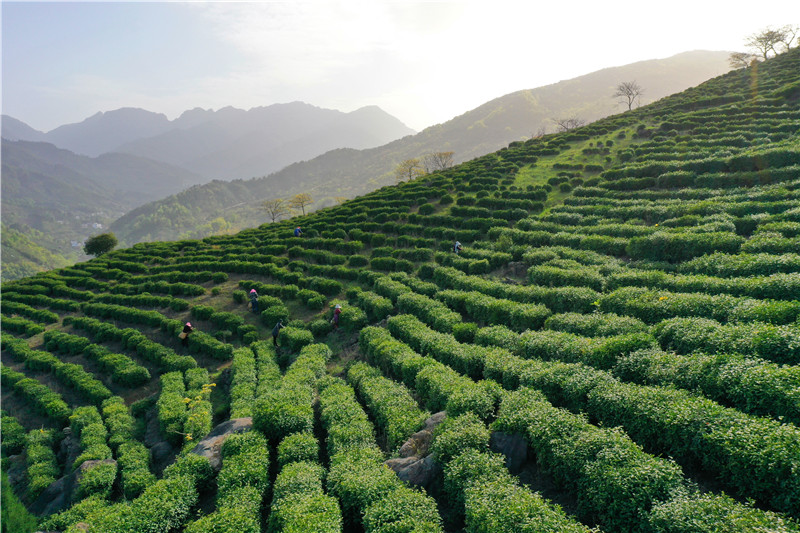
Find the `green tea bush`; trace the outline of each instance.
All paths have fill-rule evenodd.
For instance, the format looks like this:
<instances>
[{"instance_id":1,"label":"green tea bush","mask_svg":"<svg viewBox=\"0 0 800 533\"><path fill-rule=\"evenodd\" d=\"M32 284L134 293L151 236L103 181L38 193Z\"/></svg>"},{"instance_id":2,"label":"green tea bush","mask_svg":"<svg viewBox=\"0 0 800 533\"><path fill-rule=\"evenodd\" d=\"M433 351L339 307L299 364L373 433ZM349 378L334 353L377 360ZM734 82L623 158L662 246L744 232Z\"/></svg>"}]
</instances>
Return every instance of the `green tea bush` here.
<instances>
[{"instance_id":1,"label":"green tea bush","mask_svg":"<svg viewBox=\"0 0 800 533\"><path fill-rule=\"evenodd\" d=\"M455 325L460 324L462 320L461 314L450 310L447 305L423 295L409 292L398 296L397 301L397 307L399 312L412 314L418 317L425 322L431 325L432 328L445 333L450 333Z\"/></svg>"},{"instance_id":2,"label":"green tea bush","mask_svg":"<svg viewBox=\"0 0 800 533\"><path fill-rule=\"evenodd\" d=\"M314 463L296 462L285 466L276 478L269 523L269 531L318 531L322 533L334 533L342 530L342 518L340 509L336 499L323 493L322 488L323 469Z\"/></svg>"},{"instance_id":3,"label":"green tea bush","mask_svg":"<svg viewBox=\"0 0 800 533\"><path fill-rule=\"evenodd\" d=\"M468 450L472 449L484 452L488 452L489 442L489 431L483 422L473 413L465 413L457 417L447 419L437 427L434 433L434 441L432 452L436 461L442 464L447 464L454 458Z\"/></svg>"},{"instance_id":4,"label":"green tea bush","mask_svg":"<svg viewBox=\"0 0 800 533\"><path fill-rule=\"evenodd\" d=\"M422 533L444 533L435 500L424 493L417 491L405 486L399 486L364 509L363 514L363 523L365 532L372 533L388 533L398 531L414 531Z\"/></svg>"},{"instance_id":5,"label":"green tea bush","mask_svg":"<svg viewBox=\"0 0 800 533\"><path fill-rule=\"evenodd\" d=\"M261 505L262 495L255 487L246 486L238 489L234 489L225 498L218 501L216 511L188 524L185 530L186 533L259 533L261 529Z\"/></svg>"},{"instance_id":6,"label":"green tea bush","mask_svg":"<svg viewBox=\"0 0 800 533\"><path fill-rule=\"evenodd\" d=\"M270 328L274 327L277 322L281 319L284 323L288 322L290 314L288 308L282 305L280 306L274 306L266 308L260 315L262 323L266 326Z\"/></svg>"},{"instance_id":7,"label":"green tea bush","mask_svg":"<svg viewBox=\"0 0 800 533\"><path fill-rule=\"evenodd\" d=\"M282 346L291 352L299 352L304 347L313 343L314 341L314 336L312 332L306 329L287 326L282 329L280 334Z\"/></svg>"},{"instance_id":8,"label":"green tea bush","mask_svg":"<svg viewBox=\"0 0 800 533\"><path fill-rule=\"evenodd\" d=\"M462 323L455 324L452 329L452 333L456 340L461 343L472 343L478 330L476 323L466 322L460 322Z\"/></svg>"},{"instance_id":9,"label":"green tea bush","mask_svg":"<svg viewBox=\"0 0 800 533\"><path fill-rule=\"evenodd\" d=\"M161 375L161 393L157 402L159 424L163 436L175 446L183 441L183 427L187 414L186 405L184 398L186 392L183 374L179 372L170 372Z\"/></svg>"},{"instance_id":10,"label":"green tea bush","mask_svg":"<svg viewBox=\"0 0 800 533\"><path fill-rule=\"evenodd\" d=\"M733 533L741 531L763 531L790 532L798 530L798 525L775 513L754 508L749 505L740 504L725 494L718 495L709 493L704 494L687 491L680 491L668 500L654 506L648 517L649 527L656 533L676 533L689 530L698 532Z\"/></svg>"},{"instance_id":11,"label":"green tea bush","mask_svg":"<svg viewBox=\"0 0 800 533\"><path fill-rule=\"evenodd\" d=\"M40 413L53 419L58 425L65 425L72 411L60 395L45 385L32 378L28 378L23 374L15 371L3 365L0 369L2 373L2 382L5 387L12 387L14 391L22 396L28 404L33 406Z\"/></svg>"},{"instance_id":12,"label":"green tea bush","mask_svg":"<svg viewBox=\"0 0 800 533\"><path fill-rule=\"evenodd\" d=\"M3 456L15 455L21 452L25 444L25 429L15 418L2 410L2 416L0 421L3 433L2 446Z\"/></svg>"},{"instance_id":13,"label":"green tea bush","mask_svg":"<svg viewBox=\"0 0 800 533\"><path fill-rule=\"evenodd\" d=\"M283 467L291 463L302 461L314 463L318 463L319 451L319 444L316 438L313 434L305 432L299 432L287 436L280 442L277 448L277 461L279 466Z\"/></svg>"},{"instance_id":14,"label":"green tea bush","mask_svg":"<svg viewBox=\"0 0 800 533\"><path fill-rule=\"evenodd\" d=\"M121 476L121 482L123 493L127 499L131 500L139 496L145 489L156 481L156 477L150 472L149 465L149 460L150 456L149 451L142 443L134 440L130 440L121 444L118 449L117 460L119 464Z\"/></svg>"},{"instance_id":15,"label":"green tea bush","mask_svg":"<svg viewBox=\"0 0 800 533\"><path fill-rule=\"evenodd\" d=\"M590 314L570 313L563 313L550 316L545 322L544 328L548 329L592 337L618 335L628 333L644 332L648 330L648 326L641 320L631 317L618 315L611 313L594 313Z\"/></svg>"},{"instance_id":16,"label":"green tea bush","mask_svg":"<svg viewBox=\"0 0 800 533\"><path fill-rule=\"evenodd\" d=\"M29 432L26 437L26 458L28 478L28 493L34 498L55 481L59 473L58 463L53 448L55 441L55 435L52 430L36 429Z\"/></svg>"},{"instance_id":17,"label":"green tea bush","mask_svg":"<svg viewBox=\"0 0 800 533\"><path fill-rule=\"evenodd\" d=\"M649 236L632 238L626 249L627 254L634 259L646 259L657 261L681 262L690 260L696 257L716 252L735 254L743 247L745 239L735 234L729 233L680 233L658 232Z\"/></svg>"},{"instance_id":18,"label":"green tea bush","mask_svg":"<svg viewBox=\"0 0 800 533\"><path fill-rule=\"evenodd\" d=\"M231 435L225 441L221 449L222 459L222 468L217 476L218 498L223 499L237 490L249 486L262 493L266 490L269 484L269 450L266 439L260 433L253 431L243 433Z\"/></svg>"}]
</instances>

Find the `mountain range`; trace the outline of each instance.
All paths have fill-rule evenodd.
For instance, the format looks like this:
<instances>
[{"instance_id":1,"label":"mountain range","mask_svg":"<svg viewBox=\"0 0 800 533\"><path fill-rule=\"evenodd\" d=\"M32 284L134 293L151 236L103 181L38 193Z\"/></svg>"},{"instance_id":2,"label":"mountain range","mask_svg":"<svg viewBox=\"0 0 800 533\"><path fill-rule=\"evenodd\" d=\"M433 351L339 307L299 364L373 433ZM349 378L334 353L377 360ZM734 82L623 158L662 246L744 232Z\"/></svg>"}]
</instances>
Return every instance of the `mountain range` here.
<instances>
[{"instance_id":1,"label":"mountain range","mask_svg":"<svg viewBox=\"0 0 800 533\"><path fill-rule=\"evenodd\" d=\"M370 106L346 113L297 102L260 107L246 111L229 107L214 111L193 108L171 121L165 115L131 108L99 113L79 123L65 125L42 133L11 117L2 116L3 156L2 202L4 231L3 236L3 270L7 280L18 274L8 259L26 256L27 265L18 272L27 276L44 265L45 251L61 255L71 262L81 257L73 244L109 225L123 244L154 240L203 237L215 233L233 231L265 222L262 200L310 192L317 208L335 203L337 198L354 197L395 181L391 173L400 161L439 151L453 151L455 163L472 159L543 131L554 131L556 118L576 117L589 122L624 109L612 95L616 84L634 79L645 89L640 105L653 101L728 71L728 52L693 51L667 58L614 67L543 87L519 91L497 98L446 122L416 133L377 107ZM8 242L13 234L16 243L29 234L26 250L48 236L41 254L21 253Z\"/></svg>"}]
</instances>

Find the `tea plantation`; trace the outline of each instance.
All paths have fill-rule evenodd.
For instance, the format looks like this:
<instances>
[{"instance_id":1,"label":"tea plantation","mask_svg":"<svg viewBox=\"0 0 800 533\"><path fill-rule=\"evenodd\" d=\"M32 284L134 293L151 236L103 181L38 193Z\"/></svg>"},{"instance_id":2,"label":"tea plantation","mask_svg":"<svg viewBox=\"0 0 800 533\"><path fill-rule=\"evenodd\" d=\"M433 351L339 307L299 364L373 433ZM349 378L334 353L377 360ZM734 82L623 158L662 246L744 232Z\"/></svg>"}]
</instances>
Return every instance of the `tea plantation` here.
<instances>
[{"instance_id":1,"label":"tea plantation","mask_svg":"<svg viewBox=\"0 0 800 533\"><path fill-rule=\"evenodd\" d=\"M297 219L201 240L142 244L2 286L2 463L15 494L38 517L41 530L107 532L591 532L800 532L800 48L649 105L566 132L514 143L501 151ZM434 431L427 464L434 477L425 491L406 483L384 464L435 412L447 415ZM191 450L219 423L250 417L253 428L225 439L217 467ZM524 439L529 460L511 469L494 444L503 436ZM63 475L74 482L68 499L57 508L45 500ZM195 327L185 348L177 336L187 321ZM249 290L259 293L259 313L247 311ZM271 331L279 319L285 324L274 348ZM336 303L343 307L337 329L330 323ZM3 512L4 527L22 511Z\"/></svg>"}]
</instances>

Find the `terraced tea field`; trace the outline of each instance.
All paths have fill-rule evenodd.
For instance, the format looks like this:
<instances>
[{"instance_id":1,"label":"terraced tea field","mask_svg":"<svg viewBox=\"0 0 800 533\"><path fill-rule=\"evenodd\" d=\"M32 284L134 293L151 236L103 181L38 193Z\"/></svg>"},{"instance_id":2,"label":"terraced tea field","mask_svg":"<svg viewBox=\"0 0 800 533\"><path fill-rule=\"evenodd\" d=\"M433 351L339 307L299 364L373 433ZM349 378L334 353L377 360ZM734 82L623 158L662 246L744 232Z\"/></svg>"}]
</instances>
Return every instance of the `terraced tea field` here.
<instances>
[{"instance_id":1,"label":"terraced tea field","mask_svg":"<svg viewBox=\"0 0 800 533\"><path fill-rule=\"evenodd\" d=\"M766 62L735 71L651 105L566 132L512 144L499 152L282 223L200 240L140 244L91 261L2 285L3 464L22 502L39 513L47 531L324 532L577 532L800 531L800 50L795 49ZM436 412L447 414L433 432L425 491L406 483L384 464ZM253 429L225 439L217 468L192 450L217 424L250 417ZM512 467L495 451L502 436L524 439L528 461ZM58 510L47 503L51 483L78 470L73 490ZM185 348L177 336L188 320L195 328ZM259 313L247 311L249 290L259 292ZM270 332L280 319L285 325L274 348ZM342 307L338 330L330 324L336 304Z\"/></svg>"}]
</instances>

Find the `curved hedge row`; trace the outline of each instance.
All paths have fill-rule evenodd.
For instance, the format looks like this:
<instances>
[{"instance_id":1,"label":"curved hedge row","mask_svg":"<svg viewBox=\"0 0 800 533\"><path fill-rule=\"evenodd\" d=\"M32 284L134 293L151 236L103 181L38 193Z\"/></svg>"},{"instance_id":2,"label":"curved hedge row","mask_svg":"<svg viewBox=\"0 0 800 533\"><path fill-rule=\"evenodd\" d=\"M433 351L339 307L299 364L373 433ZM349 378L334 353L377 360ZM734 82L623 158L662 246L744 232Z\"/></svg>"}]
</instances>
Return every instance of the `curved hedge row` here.
<instances>
[{"instance_id":1,"label":"curved hedge row","mask_svg":"<svg viewBox=\"0 0 800 533\"><path fill-rule=\"evenodd\" d=\"M45 385L34 379L27 377L23 374L13 370L4 365L0 365L2 372L2 385L13 388L15 393L19 394L40 413L53 419L58 425L65 425L72 411L60 395Z\"/></svg>"},{"instance_id":2,"label":"curved hedge row","mask_svg":"<svg viewBox=\"0 0 800 533\"><path fill-rule=\"evenodd\" d=\"M760 322L750 322L723 324L711 319L701 318L671 318L654 325L652 331L663 348L674 350L681 354L689 354L693 352L720 353L737 353L747 356L755 356L779 363L792 364L800 364L800 328L797 324L777 325Z\"/></svg>"},{"instance_id":3,"label":"curved hedge row","mask_svg":"<svg viewBox=\"0 0 800 533\"><path fill-rule=\"evenodd\" d=\"M583 411L606 424L621 425L638 442L655 453L669 454L688 464L699 465L709 472L714 472L725 486L744 496L755 498L782 512L796 515L800 496L800 479L795 475L800 459L800 431L793 427L769 419L750 416L681 390L621 383L605 372L588 368L581 364L553 363L521 359L497 353L487 356L485 377L497 379L507 387L532 386L543 391L550 400L571 410Z\"/></svg>"},{"instance_id":4,"label":"curved hedge row","mask_svg":"<svg viewBox=\"0 0 800 533\"><path fill-rule=\"evenodd\" d=\"M376 424L386 434L386 443L388 450L394 450L416 431L423 426L430 413L420 409L406 387L382 376L379 370L364 363L356 363L347 370L347 380L354 388L370 413Z\"/></svg>"},{"instance_id":5,"label":"curved hedge row","mask_svg":"<svg viewBox=\"0 0 800 533\"><path fill-rule=\"evenodd\" d=\"M605 312L633 316L647 323L652 324L665 319L677 317L693 317L709 318L722 321L735 321L739 322L754 321L766 322L777 325L789 324L796 321L800 316L800 301L787 301L761 300L723 295L710 295L699 293L678 293L635 287L624 287L602 295L599 299L599 308Z\"/></svg>"},{"instance_id":6,"label":"curved hedge row","mask_svg":"<svg viewBox=\"0 0 800 533\"><path fill-rule=\"evenodd\" d=\"M620 358L611 371L622 380L651 385L672 385L691 391L700 391L706 397L734 407L744 412L788 421L800 425L800 366L781 366L758 359L748 359L740 355L718 354L714 355L696 354L685 356L664 352L658 349L647 349L633 352Z\"/></svg>"},{"instance_id":7,"label":"curved hedge row","mask_svg":"<svg viewBox=\"0 0 800 533\"><path fill-rule=\"evenodd\" d=\"M138 330L131 328L121 329L110 323L87 317L71 317L70 323L75 328L89 332L95 342L101 342L109 340L119 341L125 349L135 350L137 354L144 359L158 364L161 369L167 371L185 370L196 367L197 363L193 357L186 355L178 355L173 350L151 340ZM180 327L180 321L172 321L161 326L171 329ZM98 310L99 316L105 316L105 311Z\"/></svg>"},{"instance_id":8,"label":"curved hedge row","mask_svg":"<svg viewBox=\"0 0 800 533\"><path fill-rule=\"evenodd\" d=\"M49 352L34 350L29 347L26 341L7 336L2 338L2 346L11 356L25 364L26 368L50 372L63 384L73 389L91 403L98 404L111 396L110 390L80 365L69 363L64 363Z\"/></svg>"},{"instance_id":9,"label":"curved hedge row","mask_svg":"<svg viewBox=\"0 0 800 533\"><path fill-rule=\"evenodd\" d=\"M450 310L448 306L441 302L420 294L408 292L400 295L397 299L397 308L400 313L412 314L419 317L435 329L442 332L447 333L451 332L454 326L462 322L461 314Z\"/></svg>"},{"instance_id":10,"label":"curved hedge row","mask_svg":"<svg viewBox=\"0 0 800 533\"><path fill-rule=\"evenodd\" d=\"M559 507L550 505L539 495L522 486L508 473L503 455L489 453L489 432L484 424L470 412L453 419L447 419L436 429L433 445L434 458L444 467L444 491L450 504L460 515L464 515L467 530L479 533L513 533L529 530L533 523L536 531L556 533L566 532L570 533L589 532L588 528L567 517Z\"/></svg>"},{"instance_id":11,"label":"curved hedge row","mask_svg":"<svg viewBox=\"0 0 800 533\"><path fill-rule=\"evenodd\" d=\"M376 445L369 420L357 401L353 389L334 377L320 381L320 403L322 424L328 435L328 447L332 465L327 480L328 491L339 499L345 521L354 524L362 523L366 533L415 530L436 533L443 532L435 501L423 493L407 488L383 462L383 457Z\"/></svg>"},{"instance_id":12,"label":"curved hedge row","mask_svg":"<svg viewBox=\"0 0 800 533\"><path fill-rule=\"evenodd\" d=\"M149 371L125 355L112 352L105 347L91 343L87 338L52 330L45 333L44 340L47 351L59 351L74 355L82 354L88 359L97 363L104 372L110 372L112 381L131 387L141 385L150 379Z\"/></svg>"}]
</instances>

